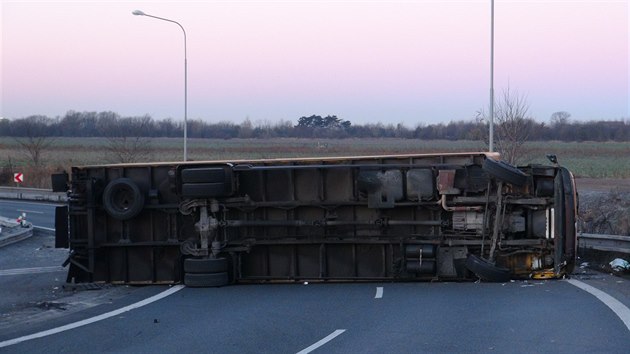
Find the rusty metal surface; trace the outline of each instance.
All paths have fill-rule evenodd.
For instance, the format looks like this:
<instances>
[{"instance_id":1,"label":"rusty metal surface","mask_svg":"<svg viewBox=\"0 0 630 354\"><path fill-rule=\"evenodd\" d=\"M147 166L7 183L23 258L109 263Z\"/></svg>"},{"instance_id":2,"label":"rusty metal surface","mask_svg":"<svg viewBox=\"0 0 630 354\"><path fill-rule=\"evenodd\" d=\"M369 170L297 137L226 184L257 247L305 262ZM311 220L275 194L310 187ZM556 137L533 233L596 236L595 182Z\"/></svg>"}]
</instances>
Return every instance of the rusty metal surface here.
<instances>
[{"instance_id":1,"label":"rusty metal surface","mask_svg":"<svg viewBox=\"0 0 630 354\"><path fill-rule=\"evenodd\" d=\"M291 158L257 159L223 160L189 161L184 163L189 166L213 164L223 164L227 163L236 164L243 164L247 163L267 165L275 165L282 164L322 162L327 163L336 163L344 161L359 161L381 159L419 158L421 159L438 158L442 157L451 159L460 157L477 156L490 157L495 159L499 159L499 154L495 152L457 152L453 153L409 154L385 155L355 156L323 157ZM169 162L141 163L110 164L79 166L82 168L121 168L149 166L157 167L162 166L174 166L184 164L182 161L173 161Z\"/></svg>"},{"instance_id":2,"label":"rusty metal surface","mask_svg":"<svg viewBox=\"0 0 630 354\"><path fill-rule=\"evenodd\" d=\"M182 259L193 256L223 257L229 259L229 276L232 281L327 281L466 279L475 278L463 266L467 253L489 258L488 250L496 249L498 265L510 267L517 276L539 268L553 266L554 242L544 230L551 229L550 211L563 195L536 195L534 185L556 175L557 167L522 167L529 177L527 186L496 188L501 183L480 170L487 153L446 154L224 161L90 166L73 168L69 206L70 279L81 282L133 283L137 284L179 282L183 279ZM118 198L104 198L103 193L115 194L117 188L125 188ZM410 246L427 252L407 252ZM533 264L533 258L544 260Z\"/></svg>"}]
</instances>

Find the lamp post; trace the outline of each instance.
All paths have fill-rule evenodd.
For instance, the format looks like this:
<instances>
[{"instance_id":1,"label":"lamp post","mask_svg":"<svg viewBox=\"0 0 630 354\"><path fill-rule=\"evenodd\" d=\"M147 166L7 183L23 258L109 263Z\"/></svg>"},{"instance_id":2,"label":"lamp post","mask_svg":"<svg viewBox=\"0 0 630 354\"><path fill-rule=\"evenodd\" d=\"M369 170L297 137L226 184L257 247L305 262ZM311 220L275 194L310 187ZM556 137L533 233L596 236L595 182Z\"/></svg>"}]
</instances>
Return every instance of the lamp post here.
<instances>
[{"instance_id":1,"label":"lamp post","mask_svg":"<svg viewBox=\"0 0 630 354\"><path fill-rule=\"evenodd\" d=\"M145 16L177 24L182 30L184 35L184 161L187 161L187 65L186 34L185 30L181 24L173 20L168 19L147 14L140 10L136 10L131 13L134 15L141 16Z\"/></svg>"},{"instance_id":2,"label":"lamp post","mask_svg":"<svg viewBox=\"0 0 630 354\"><path fill-rule=\"evenodd\" d=\"M491 26L490 49L490 105L489 109L490 111L489 134L489 153L494 151L494 114L494 51L494 0L491 0Z\"/></svg>"}]
</instances>

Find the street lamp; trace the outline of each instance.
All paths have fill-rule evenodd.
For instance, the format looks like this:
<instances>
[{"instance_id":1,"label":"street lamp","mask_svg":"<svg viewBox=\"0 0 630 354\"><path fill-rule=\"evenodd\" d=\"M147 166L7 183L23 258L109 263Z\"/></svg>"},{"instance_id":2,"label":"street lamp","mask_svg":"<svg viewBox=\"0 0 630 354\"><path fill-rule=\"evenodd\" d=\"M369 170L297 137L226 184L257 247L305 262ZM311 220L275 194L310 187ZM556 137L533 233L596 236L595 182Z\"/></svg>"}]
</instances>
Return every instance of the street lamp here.
<instances>
[{"instance_id":1,"label":"street lamp","mask_svg":"<svg viewBox=\"0 0 630 354\"><path fill-rule=\"evenodd\" d=\"M494 0L491 0L491 27L490 50L490 107L489 138L489 151L493 153L494 127L494 64Z\"/></svg>"},{"instance_id":2,"label":"street lamp","mask_svg":"<svg viewBox=\"0 0 630 354\"><path fill-rule=\"evenodd\" d=\"M178 25L182 29L184 36L184 80L185 78L184 87L184 161L187 161L187 66L186 33L182 25L175 21L168 19L147 14L140 10L136 10L131 13L134 15L151 17L157 19L174 23Z\"/></svg>"}]
</instances>

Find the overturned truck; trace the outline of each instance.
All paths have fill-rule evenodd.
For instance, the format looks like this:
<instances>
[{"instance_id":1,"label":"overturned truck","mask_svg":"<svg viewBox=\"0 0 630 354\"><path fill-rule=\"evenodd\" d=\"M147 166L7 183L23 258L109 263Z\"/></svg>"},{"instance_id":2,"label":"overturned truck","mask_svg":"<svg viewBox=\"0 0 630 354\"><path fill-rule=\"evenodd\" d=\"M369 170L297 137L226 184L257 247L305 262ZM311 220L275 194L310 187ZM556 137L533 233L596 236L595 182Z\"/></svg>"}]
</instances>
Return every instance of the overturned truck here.
<instances>
[{"instance_id":1,"label":"overturned truck","mask_svg":"<svg viewBox=\"0 0 630 354\"><path fill-rule=\"evenodd\" d=\"M293 281L397 281L482 279L496 282L525 277L560 277L573 269L576 255L576 192L573 177L567 169L557 166L530 165L518 168L503 162L493 153L450 153L382 156L130 164L73 167L70 180L66 175L53 175L54 189L68 189L69 202L57 212L57 246L70 248L68 281L140 284L163 283L183 283L189 286L221 286L233 283Z\"/></svg>"}]
</instances>

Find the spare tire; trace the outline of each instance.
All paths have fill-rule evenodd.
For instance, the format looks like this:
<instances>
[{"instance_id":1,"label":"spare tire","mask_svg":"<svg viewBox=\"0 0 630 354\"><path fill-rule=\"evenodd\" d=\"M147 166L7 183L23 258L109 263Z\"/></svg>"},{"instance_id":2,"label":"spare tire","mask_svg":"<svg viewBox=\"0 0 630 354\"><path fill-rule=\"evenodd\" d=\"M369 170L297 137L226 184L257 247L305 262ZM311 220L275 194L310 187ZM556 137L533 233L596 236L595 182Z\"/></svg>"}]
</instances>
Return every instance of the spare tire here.
<instances>
[{"instance_id":1,"label":"spare tire","mask_svg":"<svg viewBox=\"0 0 630 354\"><path fill-rule=\"evenodd\" d=\"M484 160L482 168L488 173L494 177L498 179L516 186L523 186L527 181L528 175L523 172L516 167L510 164L503 161L494 160L494 159L488 157Z\"/></svg>"},{"instance_id":2,"label":"spare tire","mask_svg":"<svg viewBox=\"0 0 630 354\"><path fill-rule=\"evenodd\" d=\"M144 196L135 182L128 178L119 178L110 182L105 188L103 194L103 206L107 213L113 217L120 220L127 220L136 216L144 208Z\"/></svg>"}]
</instances>

